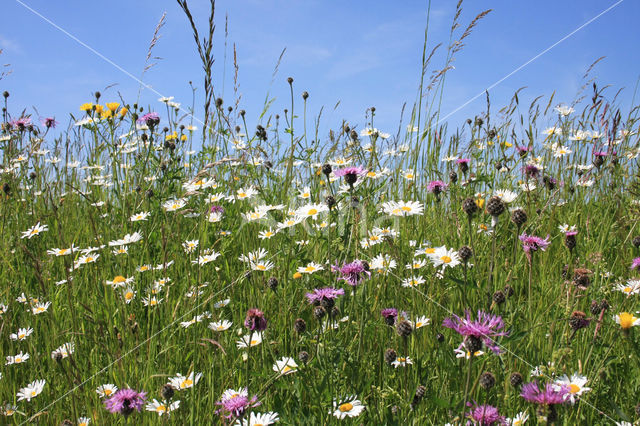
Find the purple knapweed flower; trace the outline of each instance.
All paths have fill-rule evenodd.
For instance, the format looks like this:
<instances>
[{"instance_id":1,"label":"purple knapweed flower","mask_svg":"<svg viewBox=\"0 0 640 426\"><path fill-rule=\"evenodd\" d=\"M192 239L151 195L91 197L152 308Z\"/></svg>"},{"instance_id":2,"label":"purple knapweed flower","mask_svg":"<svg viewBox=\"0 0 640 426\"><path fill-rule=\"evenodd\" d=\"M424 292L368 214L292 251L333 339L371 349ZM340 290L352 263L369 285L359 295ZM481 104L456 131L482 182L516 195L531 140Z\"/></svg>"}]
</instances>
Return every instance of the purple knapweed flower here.
<instances>
[{"instance_id":1,"label":"purple knapweed flower","mask_svg":"<svg viewBox=\"0 0 640 426\"><path fill-rule=\"evenodd\" d=\"M428 183L427 188L428 191L437 195L447 190L448 186L449 185L443 182L444 181L437 180L436 181L432 181Z\"/></svg>"},{"instance_id":2,"label":"purple knapweed flower","mask_svg":"<svg viewBox=\"0 0 640 426\"><path fill-rule=\"evenodd\" d=\"M247 315L244 323L245 327L252 331L264 331L267 327L267 320L264 316L263 312L255 308L252 308L247 311Z\"/></svg>"},{"instance_id":3,"label":"purple knapweed flower","mask_svg":"<svg viewBox=\"0 0 640 426\"><path fill-rule=\"evenodd\" d=\"M47 128L55 128L58 123L55 119L54 117L47 117L41 119L41 123Z\"/></svg>"},{"instance_id":4,"label":"purple knapweed flower","mask_svg":"<svg viewBox=\"0 0 640 426\"><path fill-rule=\"evenodd\" d=\"M634 258L632 262L631 269L640 269L640 257L636 257L638 258Z\"/></svg>"},{"instance_id":5,"label":"purple knapweed flower","mask_svg":"<svg viewBox=\"0 0 640 426\"><path fill-rule=\"evenodd\" d=\"M315 289L311 292L305 294L310 303L316 304L320 304L324 300L334 300L339 296L344 294L344 289L337 289L330 287L319 289Z\"/></svg>"},{"instance_id":6,"label":"purple knapweed flower","mask_svg":"<svg viewBox=\"0 0 640 426\"><path fill-rule=\"evenodd\" d=\"M216 413L228 419L239 419L243 417L248 408L256 407L261 404L258 400L257 396L255 395L249 399L247 387L238 391L228 390L222 396L220 401L216 402L216 405L221 405L220 409L216 410Z\"/></svg>"},{"instance_id":7,"label":"purple knapweed flower","mask_svg":"<svg viewBox=\"0 0 640 426\"><path fill-rule=\"evenodd\" d=\"M533 235L528 235L524 233L518 237L522 243L524 251L529 254L530 252L539 250L545 251L550 244L549 237L548 234L545 240L541 238Z\"/></svg>"},{"instance_id":8,"label":"purple knapweed flower","mask_svg":"<svg viewBox=\"0 0 640 426\"><path fill-rule=\"evenodd\" d=\"M534 381L523 385L520 396L527 401L542 405L549 405L562 404L567 402L565 396L569 391L568 386L560 386L548 383L543 389L539 388L537 381Z\"/></svg>"},{"instance_id":9,"label":"purple knapweed flower","mask_svg":"<svg viewBox=\"0 0 640 426\"><path fill-rule=\"evenodd\" d=\"M9 123L14 127L16 127L20 130L23 130L28 126L32 124L31 119L30 117L21 117L21 118L13 120Z\"/></svg>"},{"instance_id":10,"label":"purple knapweed flower","mask_svg":"<svg viewBox=\"0 0 640 426\"><path fill-rule=\"evenodd\" d=\"M339 280L343 280L352 286L356 286L366 279L366 278L370 277L371 273L369 270L369 265L364 261L358 260L353 261L353 262L345 264L341 267L339 267L336 265L332 266L332 271L340 274Z\"/></svg>"},{"instance_id":11,"label":"purple knapweed flower","mask_svg":"<svg viewBox=\"0 0 640 426\"><path fill-rule=\"evenodd\" d=\"M525 175L529 178L537 178L539 174L540 170L537 166L531 164L527 164L524 169L525 173Z\"/></svg>"},{"instance_id":12,"label":"purple knapweed flower","mask_svg":"<svg viewBox=\"0 0 640 426\"><path fill-rule=\"evenodd\" d=\"M145 114L138 118L137 123L141 124L145 124L150 127L154 127L159 124L160 120L160 115L156 112L150 112Z\"/></svg>"},{"instance_id":13,"label":"purple knapweed flower","mask_svg":"<svg viewBox=\"0 0 640 426\"><path fill-rule=\"evenodd\" d=\"M367 172L367 170L359 166L354 166L350 167L346 167L335 171L334 173L336 177L344 177L346 183L352 186L355 184L359 176L364 176Z\"/></svg>"},{"instance_id":14,"label":"purple knapweed flower","mask_svg":"<svg viewBox=\"0 0 640 426\"><path fill-rule=\"evenodd\" d=\"M118 413L122 414L126 417L134 411L141 411L142 408L146 399L146 392L140 392L130 389L121 389L117 391L109 398L104 401L105 408L112 413Z\"/></svg>"},{"instance_id":15,"label":"purple knapweed flower","mask_svg":"<svg viewBox=\"0 0 640 426\"><path fill-rule=\"evenodd\" d=\"M464 343L470 336L482 340L485 346L497 354L501 353L501 349L494 340L495 338L508 335L507 331L501 331L504 327L504 322L500 316L487 313L483 311L477 311L477 320L472 320L470 314L470 310L465 310L465 319L455 315L450 318L446 318L443 322L443 326L454 330L464 337Z\"/></svg>"},{"instance_id":16,"label":"purple knapweed flower","mask_svg":"<svg viewBox=\"0 0 640 426\"><path fill-rule=\"evenodd\" d=\"M398 316L398 312L396 308L386 308L381 310L381 314L384 319L386 324L390 326L394 325L396 321Z\"/></svg>"},{"instance_id":17,"label":"purple knapweed flower","mask_svg":"<svg viewBox=\"0 0 640 426\"><path fill-rule=\"evenodd\" d=\"M213 213L218 213L223 214L225 210L224 209L222 206L218 205L212 205L210 208L210 212Z\"/></svg>"},{"instance_id":18,"label":"purple knapweed flower","mask_svg":"<svg viewBox=\"0 0 640 426\"><path fill-rule=\"evenodd\" d=\"M490 405L486 405L468 404L468 405L473 407L470 411L466 413L466 417L474 424L483 426L502 425L507 425L505 417L501 416L497 408Z\"/></svg>"}]
</instances>

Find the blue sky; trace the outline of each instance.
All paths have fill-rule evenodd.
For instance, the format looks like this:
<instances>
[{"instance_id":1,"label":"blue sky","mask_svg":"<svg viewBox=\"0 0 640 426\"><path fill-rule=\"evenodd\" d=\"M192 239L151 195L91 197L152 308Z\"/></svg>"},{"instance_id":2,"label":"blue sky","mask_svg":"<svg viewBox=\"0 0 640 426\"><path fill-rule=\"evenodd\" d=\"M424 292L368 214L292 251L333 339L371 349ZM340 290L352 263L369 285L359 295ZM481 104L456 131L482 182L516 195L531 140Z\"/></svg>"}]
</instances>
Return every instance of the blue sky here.
<instances>
[{"instance_id":1,"label":"blue sky","mask_svg":"<svg viewBox=\"0 0 640 426\"><path fill-rule=\"evenodd\" d=\"M270 93L277 99L270 110L275 114L290 106L287 77L293 77L297 106L301 105L299 94L309 91L308 117L314 117L324 105L323 129L338 127L342 119L364 127L366 108L376 106L375 127L391 133L396 133L403 103L408 102L405 117L416 98L428 1L219 0L216 5L216 61L214 68L216 95L224 97L228 106L233 100L233 42L238 52L241 104L252 126L260 113L280 51L287 49ZM102 101L118 100L118 91L127 102L134 103L140 84L49 24L15 0L4 0L2 7L4 20L0 32L1 63L9 63L12 74L0 82L0 89L11 92L10 108L14 115L24 107L35 116L34 106L42 116L54 116L65 126L71 112L77 115L79 104L92 100L91 94L98 89L104 93ZM173 0L149 0L96 2L78 1L20 0L135 76L140 76L153 31L164 10L168 17L153 55L163 58L144 77L144 82L163 95L172 96L183 105L191 105L190 79L199 88L195 116L201 116L202 72L187 20ZM460 21L464 28L483 9L494 9L475 29L454 63L455 69L448 74L441 111L446 115L617 1L613 0L553 1L467 0ZM600 85L611 84L610 96L624 86L620 105L628 110L640 71L638 56L640 2L626 0L490 91L494 111L508 102L514 91L527 85L520 98L523 103L539 95L547 96L556 91L554 104L572 101L581 85L584 72L599 56L607 56L592 72ZM447 44L456 1L432 0L428 50L441 42ZM454 128L485 109L483 95L448 119ZM208 0L191 0L190 5L203 33L208 13ZM140 103L159 110L158 94L143 89ZM443 56L436 56L429 71L443 67ZM225 16L229 33L225 66Z\"/></svg>"}]
</instances>

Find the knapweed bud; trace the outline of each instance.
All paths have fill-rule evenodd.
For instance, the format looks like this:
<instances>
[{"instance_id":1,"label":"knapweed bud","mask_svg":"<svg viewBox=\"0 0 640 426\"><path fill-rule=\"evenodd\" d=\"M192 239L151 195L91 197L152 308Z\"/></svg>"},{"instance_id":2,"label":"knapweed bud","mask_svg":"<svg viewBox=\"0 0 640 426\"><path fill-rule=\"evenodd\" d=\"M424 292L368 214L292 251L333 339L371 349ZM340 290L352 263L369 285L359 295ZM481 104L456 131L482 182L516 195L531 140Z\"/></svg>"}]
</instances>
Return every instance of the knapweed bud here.
<instances>
[{"instance_id":1,"label":"knapweed bud","mask_svg":"<svg viewBox=\"0 0 640 426\"><path fill-rule=\"evenodd\" d=\"M294 325L294 330L297 332L295 333L301 334L305 333L306 329L306 323L304 319L300 318L298 318L297 320L296 318Z\"/></svg>"},{"instance_id":2,"label":"knapweed bud","mask_svg":"<svg viewBox=\"0 0 640 426\"><path fill-rule=\"evenodd\" d=\"M391 365L397 358L397 354L395 350L391 348L388 348L384 353L384 359L387 364Z\"/></svg>"},{"instance_id":3,"label":"knapweed bud","mask_svg":"<svg viewBox=\"0 0 640 426\"><path fill-rule=\"evenodd\" d=\"M490 372L485 372L480 375L479 382L480 386L487 390L491 389L495 384L496 380L494 375Z\"/></svg>"}]
</instances>

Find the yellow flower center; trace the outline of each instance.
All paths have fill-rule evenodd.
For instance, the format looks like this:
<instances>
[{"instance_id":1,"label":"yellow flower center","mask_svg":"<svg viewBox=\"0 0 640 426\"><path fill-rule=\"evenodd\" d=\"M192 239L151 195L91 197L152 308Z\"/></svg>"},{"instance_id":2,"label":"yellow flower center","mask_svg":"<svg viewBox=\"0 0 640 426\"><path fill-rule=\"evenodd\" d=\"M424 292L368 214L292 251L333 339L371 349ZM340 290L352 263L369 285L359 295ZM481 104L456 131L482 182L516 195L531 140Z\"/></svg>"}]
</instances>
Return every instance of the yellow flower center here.
<instances>
[{"instance_id":1,"label":"yellow flower center","mask_svg":"<svg viewBox=\"0 0 640 426\"><path fill-rule=\"evenodd\" d=\"M447 256L442 256L441 259L444 263L450 263L452 261L451 257Z\"/></svg>"},{"instance_id":2,"label":"yellow flower center","mask_svg":"<svg viewBox=\"0 0 640 426\"><path fill-rule=\"evenodd\" d=\"M402 363L406 361L406 358L402 357L398 357L397 360L397 361Z\"/></svg>"},{"instance_id":3,"label":"yellow flower center","mask_svg":"<svg viewBox=\"0 0 640 426\"><path fill-rule=\"evenodd\" d=\"M344 403L339 406L339 411L343 412L348 412L352 410L353 409L353 405L350 403Z\"/></svg>"},{"instance_id":4,"label":"yellow flower center","mask_svg":"<svg viewBox=\"0 0 640 426\"><path fill-rule=\"evenodd\" d=\"M44 308L42 307L37 307L36 310L36 312L43 312L44 310Z\"/></svg>"},{"instance_id":5,"label":"yellow flower center","mask_svg":"<svg viewBox=\"0 0 640 426\"><path fill-rule=\"evenodd\" d=\"M626 312L624 312L619 315L619 321L621 328L626 329L628 329L632 327L635 320L634 316L633 315Z\"/></svg>"},{"instance_id":6,"label":"yellow flower center","mask_svg":"<svg viewBox=\"0 0 640 426\"><path fill-rule=\"evenodd\" d=\"M147 271L149 268L148 267L143 265L143 266L140 267L140 271Z\"/></svg>"},{"instance_id":7,"label":"yellow flower center","mask_svg":"<svg viewBox=\"0 0 640 426\"><path fill-rule=\"evenodd\" d=\"M150 301L150 305L153 306L157 305L157 301L155 299Z\"/></svg>"},{"instance_id":8,"label":"yellow flower center","mask_svg":"<svg viewBox=\"0 0 640 426\"><path fill-rule=\"evenodd\" d=\"M21 339L25 338L27 336L23 333L19 333L21 334L18 334L18 338Z\"/></svg>"},{"instance_id":9,"label":"yellow flower center","mask_svg":"<svg viewBox=\"0 0 640 426\"><path fill-rule=\"evenodd\" d=\"M86 260L87 263L95 261L94 260L94 258L90 256L91 257L87 257Z\"/></svg>"},{"instance_id":10,"label":"yellow flower center","mask_svg":"<svg viewBox=\"0 0 640 426\"><path fill-rule=\"evenodd\" d=\"M105 389L103 392L104 394L108 396L109 395L111 395L112 391L109 389Z\"/></svg>"},{"instance_id":11,"label":"yellow flower center","mask_svg":"<svg viewBox=\"0 0 640 426\"><path fill-rule=\"evenodd\" d=\"M125 294L125 299L127 300L131 300L133 297L133 292L130 292L130 291Z\"/></svg>"},{"instance_id":12,"label":"yellow flower center","mask_svg":"<svg viewBox=\"0 0 640 426\"><path fill-rule=\"evenodd\" d=\"M117 276L113 279L113 283L121 283L126 282L126 278L122 276Z\"/></svg>"},{"instance_id":13,"label":"yellow flower center","mask_svg":"<svg viewBox=\"0 0 640 426\"><path fill-rule=\"evenodd\" d=\"M569 389L571 394L574 394L580 391L580 387L577 385L572 383L571 385L570 383Z\"/></svg>"},{"instance_id":14,"label":"yellow flower center","mask_svg":"<svg viewBox=\"0 0 640 426\"><path fill-rule=\"evenodd\" d=\"M288 365L284 367L283 372L284 373L286 373L293 370L290 366L289 367Z\"/></svg>"},{"instance_id":15,"label":"yellow flower center","mask_svg":"<svg viewBox=\"0 0 640 426\"><path fill-rule=\"evenodd\" d=\"M181 381L180 387L183 388L194 385L193 384L193 381L187 379L182 382Z\"/></svg>"},{"instance_id":16,"label":"yellow flower center","mask_svg":"<svg viewBox=\"0 0 640 426\"><path fill-rule=\"evenodd\" d=\"M410 173L405 176L407 179L413 179L414 177L414 175Z\"/></svg>"},{"instance_id":17,"label":"yellow flower center","mask_svg":"<svg viewBox=\"0 0 640 426\"><path fill-rule=\"evenodd\" d=\"M623 290L623 292L628 293L630 293L632 289L631 287L625 287Z\"/></svg>"},{"instance_id":18,"label":"yellow flower center","mask_svg":"<svg viewBox=\"0 0 640 426\"><path fill-rule=\"evenodd\" d=\"M305 272L312 272L316 269L312 266L308 266L305 268Z\"/></svg>"},{"instance_id":19,"label":"yellow flower center","mask_svg":"<svg viewBox=\"0 0 640 426\"><path fill-rule=\"evenodd\" d=\"M257 266L256 264L256 269L261 270L265 270L266 268L266 266L262 264L258 264Z\"/></svg>"},{"instance_id":20,"label":"yellow flower center","mask_svg":"<svg viewBox=\"0 0 640 426\"><path fill-rule=\"evenodd\" d=\"M423 323L421 322L417 322L415 326L417 328L418 328L422 327Z\"/></svg>"},{"instance_id":21,"label":"yellow flower center","mask_svg":"<svg viewBox=\"0 0 640 426\"><path fill-rule=\"evenodd\" d=\"M179 205L177 203L173 203L175 204L172 204L171 209L175 209L174 210L179 208Z\"/></svg>"},{"instance_id":22,"label":"yellow flower center","mask_svg":"<svg viewBox=\"0 0 640 426\"><path fill-rule=\"evenodd\" d=\"M317 210L313 208L308 211L308 215L313 216L311 215L315 215L319 212Z\"/></svg>"},{"instance_id":23,"label":"yellow flower center","mask_svg":"<svg viewBox=\"0 0 640 426\"><path fill-rule=\"evenodd\" d=\"M166 407L163 405L158 405L160 406L156 407L156 411L159 412L166 412Z\"/></svg>"},{"instance_id":24,"label":"yellow flower center","mask_svg":"<svg viewBox=\"0 0 640 426\"><path fill-rule=\"evenodd\" d=\"M248 195L244 192L240 192L242 193L238 193L238 197L243 198L247 196Z\"/></svg>"},{"instance_id":25,"label":"yellow flower center","mask_svg":"<svg viewBox=\"0 0 640 426\"><path fill-rule=\"evenodd\" d=\"M251 340L250 343L251 346L257 345L258 344L258 340Z\"/></svg>"},{"instance_id":26,"label":"yellow flower center","mask_svg":"<svg viewBox=\"0 0 640 426\"><path fill-rule=\"evenodd\" d=\"M427 254L433 254L435 251L435 249L433 248L427 248L423 251Z\"/></svg>"},{"instance_id":27,"label":"yellow flower center","mask_svg":"<svg viewBox=\"0 0 640 426\"><path fill-rule=\"evenodd\" d=\"M411 211L411 208L408 206L403 206L402 205L401 210L407 212Z\"/></svg>"},{"instance_id":28,"label":"yellow flower center","mask_svg":"<svg viewBox=\"0 0 640 426\"><path fill-rule=\"evenodd\" d=\"M371 177L372 178L376 176L376 173L371 171L367 173L367 177Z\"/></svg>"},{"instance_id":29,"label":"yellow flower center","mask_svg":"<svg viewBox=\"0 0 640 426\"><path fill-rule=\"evenodd\" d=\"M31 397L35 397L37 394L37 393L35 390L31 392Z\"/></svg>"},{"instance_id":30,"label":"yellow flower center","mask_svg":"<svg viewBox=\"0 0 640 426\"><path fill-rule=\"evenodd\" d=\"M15 358L15 363L20 363L22 362L22 358L18 357Z\"/></svg>"},{"instance_id":31,"label":"yellow flower center","mask_svg":"<svg viewBox=\"0 0 640 426\"><path fill-rule=\"evenodd\" d=\"M222 331L224 330L224 326L220 325L218 325L217 328L217 330Z\"/></svg>"}]
</instances>

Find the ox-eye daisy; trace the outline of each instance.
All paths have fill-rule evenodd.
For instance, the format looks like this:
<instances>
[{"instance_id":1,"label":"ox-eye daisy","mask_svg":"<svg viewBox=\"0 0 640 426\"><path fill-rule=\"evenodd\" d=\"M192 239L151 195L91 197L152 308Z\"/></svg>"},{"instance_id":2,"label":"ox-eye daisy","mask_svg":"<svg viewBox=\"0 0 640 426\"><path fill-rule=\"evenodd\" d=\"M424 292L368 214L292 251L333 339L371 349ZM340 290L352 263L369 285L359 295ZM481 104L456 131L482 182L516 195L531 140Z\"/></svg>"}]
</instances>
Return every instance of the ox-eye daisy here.
<instances>
[{"instance_id":1,"label":"ox-eye daisy","mask_svg":"<svg viewBox=\"0 0 640 426\"><path fill-rule=\"evenodd\" d=\"M339 404L338 399L334 399L333 404L333 409L332 414L339 419L343 419L346 417L357 417L364 411L365 407L360 400L358 400L356 395L352 395L342 400Z\"/></svg>"}]
</instances>

